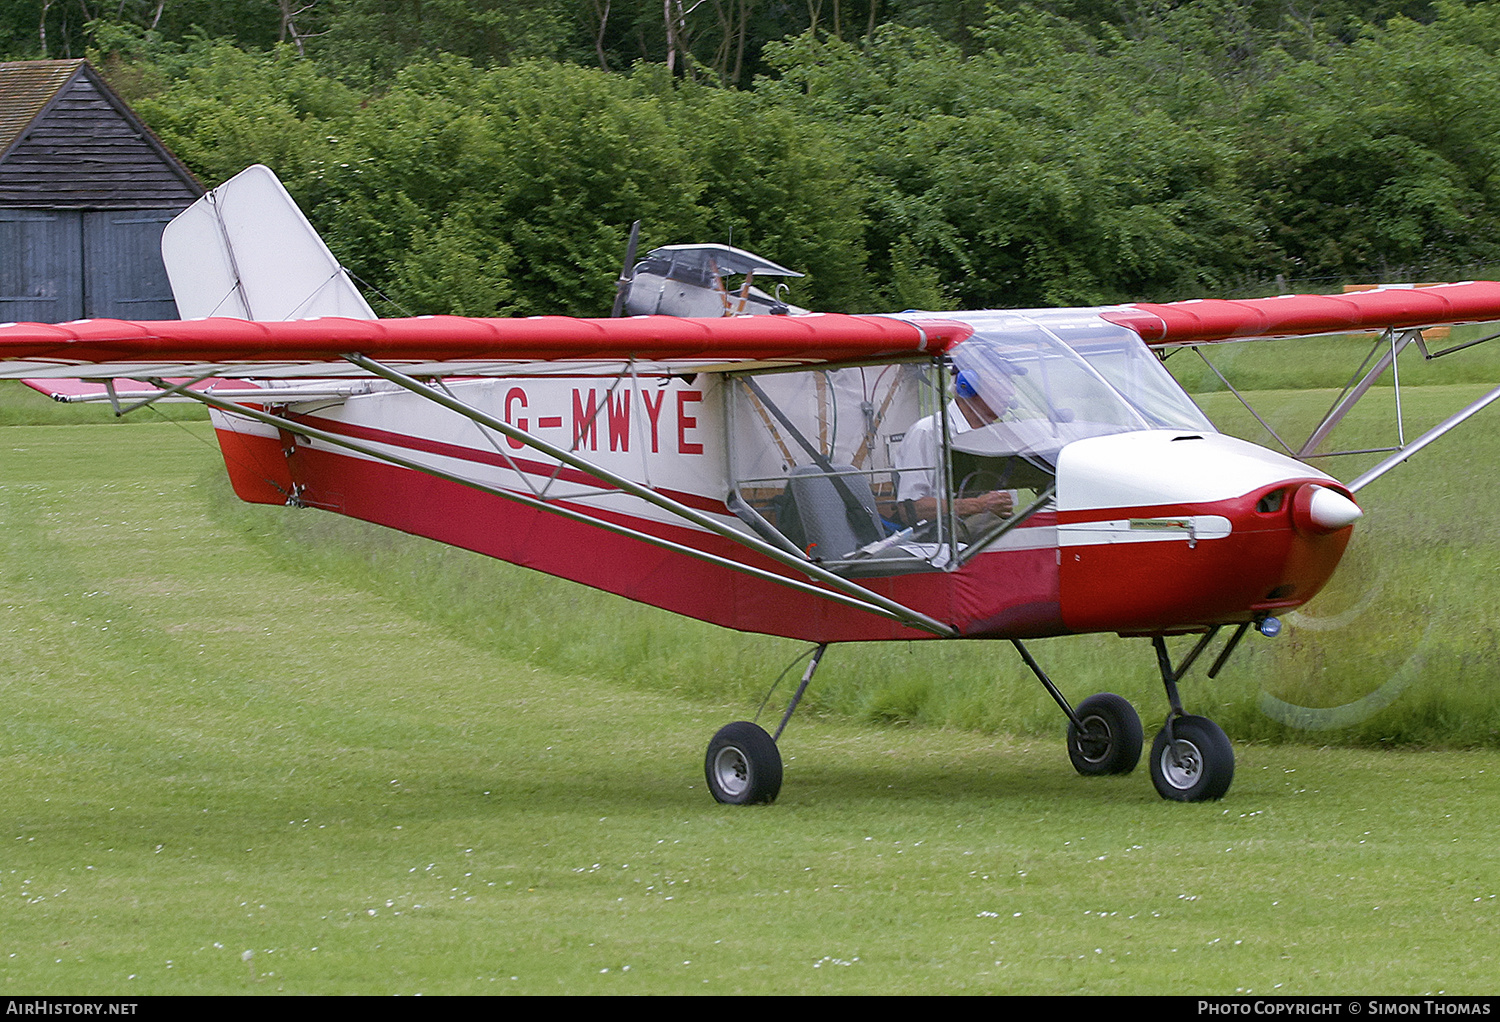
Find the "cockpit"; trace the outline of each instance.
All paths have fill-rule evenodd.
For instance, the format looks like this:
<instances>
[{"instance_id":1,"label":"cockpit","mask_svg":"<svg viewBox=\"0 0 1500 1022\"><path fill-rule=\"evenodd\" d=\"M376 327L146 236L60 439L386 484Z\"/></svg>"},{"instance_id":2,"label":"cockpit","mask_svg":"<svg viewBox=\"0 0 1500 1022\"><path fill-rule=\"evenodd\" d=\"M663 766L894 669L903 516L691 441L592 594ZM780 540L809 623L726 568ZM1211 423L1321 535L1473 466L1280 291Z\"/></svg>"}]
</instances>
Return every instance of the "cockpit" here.
<instances>
[{"instance_id":1,"label":"cockpit","mask_svg":"<svg viewBox=\"0 0 1500 1022\"><path fill-rule=\"evenodd\" d=\"M1064 446L1089 437L1157 429L1216 431L1135 332L1101 319L1093 309L965 313L959 318L975 332L942 359L835 370L776 371L729 376L730 509L760 536L852 578L953 569L984 550L1055 545L1056 464ZM934 315L906 314L903 318L932 320Z\"/></svg>"}]
</instances>

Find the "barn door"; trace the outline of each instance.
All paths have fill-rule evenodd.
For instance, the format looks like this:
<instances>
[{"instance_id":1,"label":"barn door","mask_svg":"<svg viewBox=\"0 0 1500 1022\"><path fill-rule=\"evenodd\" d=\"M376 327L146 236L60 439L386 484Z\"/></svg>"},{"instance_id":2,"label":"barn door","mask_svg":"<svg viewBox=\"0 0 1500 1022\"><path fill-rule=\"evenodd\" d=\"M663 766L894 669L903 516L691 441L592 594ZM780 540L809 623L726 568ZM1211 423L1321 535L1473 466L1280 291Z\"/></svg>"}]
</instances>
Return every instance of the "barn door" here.
<instances>
[{"instance_id":1,"label":"barn door","mask_svg":"<svg viewBox=\"0 0 1500 1022\"><path fill-rule=\"evenodd\" d=\"M160 249L162 231L176 210L87 211L30 209L0 209L0 322L62 322L84 318L113 318L139 320L178 319Z\"/></svg>"},{"instance_id":2,"label":"barn door","mask_svg":"<svg viewBox=\"0 0 1500 1022\"><path fill-rule=\"evenodd\" d=\"M83 213L83 316L90 318L114 318L134 320L154 320L177 319L178 315L161 254L162 230L177 212L172 210L122 210Z\"/></svg>"},{"instance_id":3,"label":"barn door","mask_svg":"<svg viewBox=\"0 0 1500 1022\"><path fill-rule=\"evenodd\" d=\"M81 216L80 212L33 209L0 209L0 322L61 322L81 318L83 314L83 273Z\"/></svg>"}]
</instances>

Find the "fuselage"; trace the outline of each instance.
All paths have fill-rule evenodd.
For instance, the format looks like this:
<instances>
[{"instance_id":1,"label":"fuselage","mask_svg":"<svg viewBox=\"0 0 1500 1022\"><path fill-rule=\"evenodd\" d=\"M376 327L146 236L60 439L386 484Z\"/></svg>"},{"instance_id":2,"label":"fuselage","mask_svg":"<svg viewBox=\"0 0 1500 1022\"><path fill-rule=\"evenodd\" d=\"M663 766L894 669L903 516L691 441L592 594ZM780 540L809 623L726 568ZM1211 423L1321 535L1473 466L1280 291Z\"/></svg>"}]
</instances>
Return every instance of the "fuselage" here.
<instances>
[{"instance_id":1,"label":"fuselage","mask_svg":"<svg viewBox=\"0 0 1500 1022\"><path fill-rule=\"evenodd\" d=\"M971 478L989 471L1014 494L1015 519L989 528L950 520L901 531L899 448L922 416L941 415L947 365L899 366L773 374L625 372L552 365L545 374L447 383L450 393L470 406L575 453L602 471L628 477L741 533L820 553L787 509L799 492L806 520L809 477L820 482L824 499L867 503L875 532L824 544L818 560L869 589L977 638L1021 638L1095 631L1158 635L1251 620L1300 605L1321 590L1337 564L1359 511L1337 481L1301 463L1216 432L1129 331L1008 313L974 316L975 335L950 351L951 365L1008 389L991 395L1001 421L944 443L944 464L929 467L947 495L958 497ZM573 518L219 411L214 423L236 491L245 500L315 506L443 541L724 626L819 641L928 638L928 633L859 609L577 520L577 514L805 583L795 568L716 534L405 391L379 384L341 400L280 404L269 387L265 405L292 420L438 470L574 512Z\"/></svg>"}]
</instances>

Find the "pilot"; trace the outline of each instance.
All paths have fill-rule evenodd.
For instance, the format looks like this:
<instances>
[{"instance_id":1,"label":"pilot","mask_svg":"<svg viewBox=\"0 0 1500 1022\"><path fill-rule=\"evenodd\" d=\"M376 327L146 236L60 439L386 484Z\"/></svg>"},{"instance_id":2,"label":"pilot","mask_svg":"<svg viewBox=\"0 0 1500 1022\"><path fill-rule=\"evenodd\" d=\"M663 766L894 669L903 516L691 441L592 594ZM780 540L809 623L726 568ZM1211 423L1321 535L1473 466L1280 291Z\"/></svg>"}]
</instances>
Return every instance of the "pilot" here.
<instances>
[{"instance_id":1,"label":"pilot","mask_svg":"<svg viewBox=\"0 0 1500 1022\"><path fill-rule=\"evenodd\" d=\"M942 415L935 413L915 422L906 433L893 458L898 471L897 514L903 525L913 527L922 522L936 520L939 512L939 450L938 437ZM998 420L1005 409L998 414L978 392L971 370L957 373L953 400L947 405L950 437L982 427ZM1014 512L1015 495L1009 490L993 490L976 496L956 498L953 511L972 528L989 520L1007 518ZM1009 407L1013 399L1014 387L1008 373L1002 372L995 376L989 389L991 398Z\"/></svg>"}]
</instances>

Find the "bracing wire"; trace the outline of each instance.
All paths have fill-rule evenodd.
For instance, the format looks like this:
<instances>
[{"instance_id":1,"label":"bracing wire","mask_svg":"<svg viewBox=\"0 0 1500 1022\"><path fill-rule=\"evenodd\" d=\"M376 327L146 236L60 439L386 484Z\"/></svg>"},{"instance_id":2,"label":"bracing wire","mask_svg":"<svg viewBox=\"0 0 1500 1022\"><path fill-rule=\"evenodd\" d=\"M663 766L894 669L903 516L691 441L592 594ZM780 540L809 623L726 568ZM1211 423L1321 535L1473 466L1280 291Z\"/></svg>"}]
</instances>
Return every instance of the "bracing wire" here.
<instances>
[{"instance_id":1,"label":"bracing wire","mask_svg":"<svg viewBox=\"0 0 1500 1022\"><path fill-rule=\"evenodd\" d=\"M776 678L757 707L754 718L757 721L776 690L788 674L802 661L807 659L820 648L816 644L809 649L797 655Z\"/></svg>"}]
</instances>

